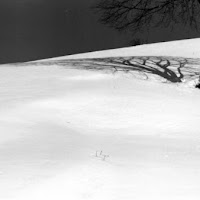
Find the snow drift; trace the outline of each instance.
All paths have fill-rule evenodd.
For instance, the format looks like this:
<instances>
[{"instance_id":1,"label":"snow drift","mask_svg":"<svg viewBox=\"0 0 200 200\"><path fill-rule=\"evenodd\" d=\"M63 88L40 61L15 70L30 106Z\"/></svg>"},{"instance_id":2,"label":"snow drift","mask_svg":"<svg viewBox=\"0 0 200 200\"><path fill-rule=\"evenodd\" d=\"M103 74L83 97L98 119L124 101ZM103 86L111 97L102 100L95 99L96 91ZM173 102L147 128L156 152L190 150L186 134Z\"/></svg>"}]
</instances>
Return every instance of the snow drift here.
<instances>
[{"instance_id":1,"label":"snow drift","mask_svg":"<svg viewBox=\"0 0 200 200\"><path fill-rule=\"evenodd\" d=\"M197 42L200 41L196 39L137 47L128 49L125 56L124 50L113 50L98 53L100 60L96 58L96 53L86 54L90 59L80 59L79 55L74 56L75 60L71 60L72 57L57 58L49 60L9 65L1 65L0 70L0 137L0 199L11 199L15 200L36 199L60 200L73 199L78 200L87 199L98 200L102 199L109 200L133 199L140 200L152 199L175 200L191 199L196 200L200 198L200 146L199 131L200 111L199 107L200 97L199 90L186 87L192 81L197 80L199 71ZM181 82L169 80L153 72L167 74L171 78L180 78ZM182 46L177 46L177 42L188 46L187 52L198 57L189 58ZM181 57L175 57L172 50L175 46ZM183 62L187 57L187 62L181 72L178 69ZM139 61L148 57L153 65ZM161 69L167 64L168 59L171 64L165 69ZM161 67L154 64L160 61ZM155 52L149 51L156 47ZM139 48L143 54L139 54Z\"/></svg>"}]
</instances>

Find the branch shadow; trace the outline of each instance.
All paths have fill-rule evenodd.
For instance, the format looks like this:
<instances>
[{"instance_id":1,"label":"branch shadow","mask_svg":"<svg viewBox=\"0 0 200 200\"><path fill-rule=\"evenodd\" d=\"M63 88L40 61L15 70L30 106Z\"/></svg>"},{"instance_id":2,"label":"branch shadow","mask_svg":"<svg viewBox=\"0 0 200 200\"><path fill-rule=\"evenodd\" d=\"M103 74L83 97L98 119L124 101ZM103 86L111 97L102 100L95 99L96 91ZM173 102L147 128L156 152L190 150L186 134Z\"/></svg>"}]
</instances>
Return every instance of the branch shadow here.
<instances>
[{"instance_id":1,"label":"branch shadow","mask_svg":"<svg viewBox=\"0 0 200 200\"><path fill-rule=\"evenodd\" d=\"M179 83L184 82L185 79L191 79L195 78L200 77L200 59L185 58L175 57L166 57L144 56L137 56L135 57L114 57L102 58L82 59L78 59L70 60L64 59L55 61L43 62L39 62L35 64L40 65L56 65L64 67L80 69L95 70L104 71L108 71L114 74L120 72L127 73L138 72L144 74L147 80L150 74L152 74L160 77L171 83Z\"/></svg>"}]
</instances>

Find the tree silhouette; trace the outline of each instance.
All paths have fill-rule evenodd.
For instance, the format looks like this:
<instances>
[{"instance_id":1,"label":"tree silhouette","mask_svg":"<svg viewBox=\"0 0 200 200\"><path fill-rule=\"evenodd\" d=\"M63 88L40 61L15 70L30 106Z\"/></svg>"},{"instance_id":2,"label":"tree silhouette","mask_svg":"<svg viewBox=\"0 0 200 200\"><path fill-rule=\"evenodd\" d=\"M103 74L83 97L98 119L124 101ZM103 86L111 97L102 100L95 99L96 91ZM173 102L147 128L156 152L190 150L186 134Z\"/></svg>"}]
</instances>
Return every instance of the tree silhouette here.
<instances>
[{"instance_id":1,"label":"tree silhouette","mask_svg":"<svg viewBox=\"0 0 200 200\"><path fill-rule=\"evenodd\" d=\"M130 30L134 33L154 27L162 26L174 28L173 27L181 22L185 26L189 26L198 30L199 21L200 15L200 0L101 0L93 7L101 14L100 20L102 23L107 24L119 30Z\"/></svg>"}]
</instances>

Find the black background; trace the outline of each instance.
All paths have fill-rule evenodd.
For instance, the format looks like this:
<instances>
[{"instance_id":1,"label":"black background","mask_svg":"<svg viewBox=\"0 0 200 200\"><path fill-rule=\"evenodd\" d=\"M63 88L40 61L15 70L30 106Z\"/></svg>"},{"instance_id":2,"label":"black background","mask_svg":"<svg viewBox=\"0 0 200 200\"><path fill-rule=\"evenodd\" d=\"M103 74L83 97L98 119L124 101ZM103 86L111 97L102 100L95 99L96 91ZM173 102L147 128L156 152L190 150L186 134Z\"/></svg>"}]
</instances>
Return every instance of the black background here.
<instances>
[{"instance_id":1,"label":"black background","mask_svg":"<svg viewBox=\"0 0 200 200\"><path fill-rule=\"evenodd\" d=\"M37 59L46 58L65 55L104 49L122 47L130 45L130 40L133 39L130 33L120 33L98 22L98 17L90 7L95 3L95 0L0 0L0 24L1 28L0 33L0 63L16 62L33 60ZM198 37L198 33L178 27L172 32L166 28L164 29L156 29L149 33L139 33L140 37L148 39L148 42L155 42Z\"/></svg>"}]
</instances>

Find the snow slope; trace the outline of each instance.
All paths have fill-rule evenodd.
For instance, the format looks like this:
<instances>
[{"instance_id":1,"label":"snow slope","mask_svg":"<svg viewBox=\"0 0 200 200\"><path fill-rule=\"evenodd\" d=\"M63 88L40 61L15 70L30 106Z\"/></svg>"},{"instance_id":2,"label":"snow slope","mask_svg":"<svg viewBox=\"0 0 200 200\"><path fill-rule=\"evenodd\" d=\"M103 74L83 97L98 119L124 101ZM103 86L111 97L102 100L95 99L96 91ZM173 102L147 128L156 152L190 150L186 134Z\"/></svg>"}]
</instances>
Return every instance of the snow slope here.
<instances>
[{"instance_id":1,"label":"snow slope","mask_svg":"<svg viewBox=\"0 0 200 200\"><path fill-rule=\"evenodd\" d=\"M0 199L24 200L31 199L65 200L69 199L116 200L127 199L144 200L148 199L159 200L179 200L189 199L196 200L200 198L200 116L199 104L200 100L200 90L186 87L183 83L163 84L157 76L152 76L158 81L145 80L135 77L128 73L119 72L114 74L103 70L96 70L80 69L72 65L69 60L64 66L54 63L43 63L3 65L0 68L0 168ZM192 45L194 40L188 40L181 43ZM173 52L169 51L166 56L171 56ZM170 44L175 45L171 42L158 45ZM117 54L121 50L116 50Z\"/></svg>"}]
</instances>

